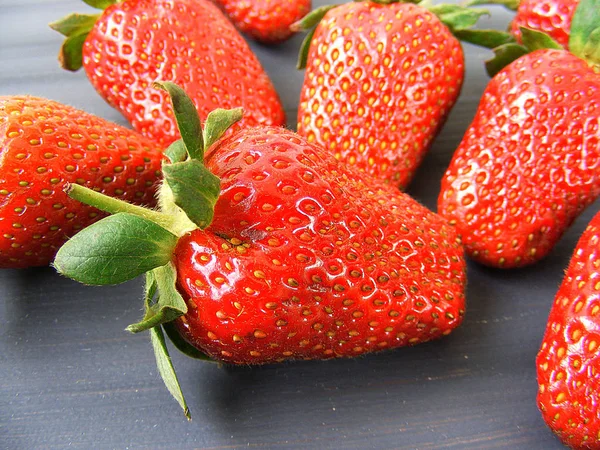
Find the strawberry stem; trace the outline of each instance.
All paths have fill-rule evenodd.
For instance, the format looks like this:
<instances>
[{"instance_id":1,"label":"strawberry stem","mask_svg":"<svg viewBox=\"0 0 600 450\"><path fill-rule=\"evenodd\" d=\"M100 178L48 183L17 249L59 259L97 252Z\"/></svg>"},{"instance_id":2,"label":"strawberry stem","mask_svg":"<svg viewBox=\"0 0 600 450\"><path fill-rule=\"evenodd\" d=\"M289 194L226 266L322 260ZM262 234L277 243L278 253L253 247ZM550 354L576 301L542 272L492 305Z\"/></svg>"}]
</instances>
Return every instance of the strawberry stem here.
<instances>
[{"instance_id":1,"label":"strawberry stem","mask_svg":"<svg viewBox=\"0 0 600 450\"><path fill-rule=\"evenodd\" d=\"M80 185L74 184L68 184L65 190L68 196L80 202L97 208L107 213L114 214L125 212L148 220L162 227L177 236L181 236L192 229L196 228L191 222L184 224L181 223L181 219L178 220L169 215L152 210L139 206L134 205L118 199L110 197Z\"/></svg>"}]
</instances>

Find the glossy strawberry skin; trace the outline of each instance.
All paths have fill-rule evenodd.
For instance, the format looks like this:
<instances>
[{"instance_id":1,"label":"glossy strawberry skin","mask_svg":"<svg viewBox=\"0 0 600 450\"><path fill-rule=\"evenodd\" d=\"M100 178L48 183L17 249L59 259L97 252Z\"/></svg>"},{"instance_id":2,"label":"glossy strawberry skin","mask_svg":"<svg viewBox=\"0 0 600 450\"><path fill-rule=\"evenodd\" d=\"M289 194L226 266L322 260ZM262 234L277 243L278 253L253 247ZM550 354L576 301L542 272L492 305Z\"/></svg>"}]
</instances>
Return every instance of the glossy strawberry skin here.
<instances>
[{"instance_id":1,"label":"glossy strawberry skin","mask_svg":"<svg viewBox=\"0 0 600 450\"><path fill-rule=\"evenodd\" d=\"M516 14L511 24L511 31L520 41L521 37L520 27L530 28L538 31L542 31L550 36L566 49L568 48L570 34L571 22L579 1L580 0L521 0Z\"/></svg>"},{"instance_id":2,"label":"glossy strawberry skin","mask_svg":"<svg viewBox=\"0 0 600 450\"><path fill-rule=\"evenodd\" d=\"M402 188L407 186L459 95L464 76L464 64L462 48L446 27L429 11L413 4L399 3L384 5L368 2L350 3L331 9L318 26L311 44L298 112L298 132L309 140L325 147L344 163L354 165L378 178Z\"/></svg>"},{"instance_id":3,"label":"glossy strawberry skin","mask_svg":"<svg viewBox=\"0 0 600 450\"><path fill-rule=\"evenodd\" d=\"M258 60L241 36L218 8L207 0L127 0L107 8L86 39L83 50L83 66L94 87L110 104L122 112L136 130L165 147L179 137L170 104L164 92L148 89L154 81L173 81L186 90L194 101L202 120L215 108L244 107L244 118L238 126L281 125L285 124L285 115L277 94Z\"/></svg>"},{"instance_id":4,"label":"glossy strawberry skin","mask_svg":"<svg viewBox=\"0 0 600 450\"><path fill-rule=\"evenodd\" d=\"M438 204L438 212L449 219L456 227L468 254L481 263L496 267L518 267L534 263L546 256L571 223L600 193L600 125L597 118L600 111L600 76L594 73L584 61L563 50L540 50L524 56L508 66L491 80L484 93L475 117L458 148L443 179Z\"/></svg>"},{"instance_id":5,"label":"glossy strawberry skin","mask_svg":"<svg viewBox=\"0 0 600 450\"><path fill-rule=\"evenodd\" d=\"M544 419L548 425L566 445L578 449L600 449L600 212L591 221L579 240L549 315L547 328L537 358L537 372L539 388L537 402Z\"/></svg>"},{"instance_id":6,"label":"glossy strawberry skin","mask_svg":"<svg viewBox=\"0 0 600 450\"><path fill-rule=\"evenodd\" d=\"M63 190L67 182L81 184L110 196L141 204L153 204L156 185L160 176L161 153L154 144L137 133L71 107L50 100L27 96L0 96L0 268L18 268L48 265L59 247L71 236L79 230L101 218L102 214L97 210L70 199Z\"/></svg>"},{"instance_id":7,"label":"glossy strawberry skin","mask_svg":"<svg viewBox=\"0 0 600 450\"><path fill-rule=\"evenodd\" d=\"M177 322L183 337L215 359L236 364L256 364L292 359L320 359L360 355L367 352L423 342L448 334L461 323L464 309L465 266L462 249L451 227L441 218L394 188L337 163L328 152L310 144L293 132L272 128L241 132L212 148L206 160L208 168L222 179L222 192L216 206L214 221L206 231L196 231L181 240L175 251L179 288L189 307L188 313Z\"/></svg>"},{"instance_id":8,"label":"glossy strawberry skin","mask_svg":"<svg viewBox=\"0 0 600 450\"><path fill-rule=\"evenodd\" d=\"M311 0L305 0L214 0L219 4L236 27L241 31L254 39L267 44L273 44L281 42L292 36L291 25L309 13L311 8Z\"/></svg>"}]
</instances>

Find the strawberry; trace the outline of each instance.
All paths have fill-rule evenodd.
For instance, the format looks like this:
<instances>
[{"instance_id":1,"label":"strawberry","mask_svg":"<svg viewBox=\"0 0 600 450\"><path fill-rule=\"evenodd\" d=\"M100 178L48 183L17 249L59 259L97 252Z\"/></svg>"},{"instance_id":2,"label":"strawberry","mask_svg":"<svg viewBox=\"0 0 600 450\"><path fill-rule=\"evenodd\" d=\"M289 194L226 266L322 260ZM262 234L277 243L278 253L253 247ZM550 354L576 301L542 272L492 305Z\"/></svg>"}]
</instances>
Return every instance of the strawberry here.
<instances>
[{"instance_id":1,"label":"strawberry","mask_svg":"<svg viewBox=\"0 0 600 450\"><path fill-rule=\"evenodd\" d=\"M582 0L571 29L571 53L563 50L546 35L522 28L523 36L530 48L539 48L550 43L554 48L542 48L531 53L517 44L509 44L498 52L501 60L513 51L522 56L494 76L486 88L475 117L456 151L444 176L438 202L438 211L455 225L469 255L480 263L496 267L518 267L534 263L546 256L571 223L600 193L600 173L597 168L600 155L600 78L593 52L587 61L582 58L590 49L584 38L589 32L586 24L600 26L600 10L595 7L594 0ZM487 66L491 69L498 67L496 61Z\"/></svg>"},{"instance_id":2,"label":"strawberry","mask_svg":"<svg viewBox=\"0 0 600 450\"><path fill-rule=\"evenodd\" d=\"M285 115L276 92L262 66L245 41L219 9L208 0L85 0L100 9L111 3L101 15L70 15L50 26L67 36L60 55L63 66L70 70L77 70L83 65L89 79L99 93L131 122L133 128L165 147L179 137L168 99L162 92L148 94L148 87L158 78L176 82L190 92L202 118L219 105L227 107L243 107L246 113L241 126L280 125L285 124Z\"/></svg>"},{"instance_id":3,"label":"strawberry","mask_svg":"<svg viewBox=\"0 0 600 450\"><path fill-rule=\"evenodd\" d=\"M578 242L562 283L559 288L549 316L548 323L537 359L537 372L539 387L537 401L544 419L553 432L568 446L577 449L600 449L600 245L600 212L591 221Z\"/></svg>"},{"instance_id":4,"label":"strawberry","mask_svg":"<svg viewBox=\"0 0 600 450\"><path fill-rule=\"evenodd\" d=\"M292 24L304 17L311 10L311 0L256 0L252 1L244 0L215 0L222 8L236 27L241 31L256 40L268 44L273 44L281 42L291 37L293 32L290 28Z\"/></svg>"},{"instance_id":5,"label":"strawberry","mask_svg":"<svg viewBox=\"0 0 600 450\"><path fill-rule=\"evenodd\" d=\"M511 31L521 42L521 35L520 28L523 27L541 31L547 34L564 47L568 49L569 35L569 31L571 27L571 22L579 1L580 0L520 0L516 14L511 24Z\"/></svg>"},{"instance_id":6,"label":"strawberry","mask_svg":"<svg viewBox=\"0 0 600 450\"><path fill-rule=\"evenodd\" d=\"M464 311L465 261L453 230L443 219L398 190L352 168L339 165L328 152L283 128L263 127L238 132L213 144L197 142L198 133L182 133L189 156L183 162L179 156L163 166L165 181L160 195L161 213L125 204L103 208L117 213L78 234L59 251L55 263L58 272L87 284L110 284L123 281L147 271L147 313L143 321L130 327L133 332L149 329L161 334L161 322L178 347L198 357L198 351L216 360L234 364L260 364L292 359L321 359L356 356L372 351L419 343L447 335L461 323ZM102 208L105 199L98 194L75 185L70 195ZM174 85L164 85L173 95L175 105L181 104L185 94ZM193 108L189 108L179 121L190 124ZM96 236L107 236L110 228L111 241L97 244ZM214 120L209 116L205 128L212 129ZM156 303L150 303L157 288L160 292ZM218 136L214 132L205 130L204 136ZM206 158L197 148L208 148ZM187 181L185 172L194 173ZM156 345L162 355L164 346Z\"/></svg>"},{"instance_id":7,"label":"strawberry","mask_svg":"<svg viewBox=\"0 0 600 450\"><path fill-rule=\"evenodd\" d=\"M473 24L484 11L477 11L455 5L436 5L429 8L397 1L350 2L336 7L320 7L295 27L308 29L318 22L316 28L308 35L300 60L299 67L307 66L299 104L297 129L299 134L331 151L336 158L402 188L407 186L459 95L464 77L464 61L462 47L449 28L458 31Z\"/></svg>"},{"instance_id":8,"label":"strawberry","mask_svg":"<svg viewBox=\"0 0 600 450\"><path fill-rule=\"evenodd\" d=\"M70 199L62 190L67 183L78 183L108 195L139 203L152 204L162 157L155 145L137 133L71 107L50 100L27 96L0 96L0 255L0 268L17 268L46 265L51 261L60 245L80 229L100 219L103 215L97 210Z\"/></svg>"}]
</instances>

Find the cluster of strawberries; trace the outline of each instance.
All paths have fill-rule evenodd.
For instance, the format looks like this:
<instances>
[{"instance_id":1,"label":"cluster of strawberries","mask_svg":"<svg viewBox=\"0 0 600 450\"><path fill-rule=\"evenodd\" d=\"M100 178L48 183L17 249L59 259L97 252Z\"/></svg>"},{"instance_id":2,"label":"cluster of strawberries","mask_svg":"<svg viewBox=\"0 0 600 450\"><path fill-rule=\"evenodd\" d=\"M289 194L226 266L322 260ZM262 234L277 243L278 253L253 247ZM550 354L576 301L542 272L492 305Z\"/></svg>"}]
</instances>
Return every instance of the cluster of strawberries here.
<instances>
[{"instance_id":1,"label":"cluster of strawberries","mask_svg":"<svg viewBox=\"0 0 600 450\"><path fill-rule=\"evenodd\" d=\"M146 275L146 315L130 331L150 330L161 375L170 391L188 413L165 343L165 332L177 348L193 357L237 364L256 364L294 359L326 359L415 344L447 335L460 324L465 311L466 255L483 264L499 268L519 268L546 257L571 223L600 193L600 0L552 0L474 0L467 6L395 1L357 1L310 11L310 1L162 0L84 0L103 12L95 15L74 14L50 25L66 37L59 57L69 71L83 67L96 90L128 119L135 132L54 101L26 96L0 97L0 267L17 268L53 264L60 273L87 284L113 284ZM600 213L582 235L556 298L538 357L539 406L548 425L568 446L600 449ZM486 65L492 76L478 109L443 178L436 215L401 191L407 186L458 97L464 77L464 57L459 39L494 49L496 57ZM301 29L309 29L298 64L306 69L299 105L297 133L284 129L285 115L272 83L238 30L267 44L280 42ZM509 33L472 28L485 11L475 7L483 3L519 7Z\"/></svg>"}]
</instances>

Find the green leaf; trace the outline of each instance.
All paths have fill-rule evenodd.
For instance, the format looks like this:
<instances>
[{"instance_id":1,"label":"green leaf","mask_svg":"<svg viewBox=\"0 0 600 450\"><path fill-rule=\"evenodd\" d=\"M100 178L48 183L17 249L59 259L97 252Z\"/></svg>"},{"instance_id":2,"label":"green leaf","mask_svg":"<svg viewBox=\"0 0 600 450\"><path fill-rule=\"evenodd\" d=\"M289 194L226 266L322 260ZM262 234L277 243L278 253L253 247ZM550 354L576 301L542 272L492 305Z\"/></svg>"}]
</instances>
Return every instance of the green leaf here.
<instances>
[{"instance_id":1,"label":"green leaf","mask_svg":"<svg viewBox=\"0 0 600 450\"><path fill-rule=\"evenodd\" d=\"M545 33L535 30L523 27L520 27L522 38L523 45L531 52L541 49L564 49L561 45Z\"/></svg>"},{"instance_id":2,"label":"green leaf","mask_svg":"<svg viewBox=\"0 0 600 450\"><path fill-rule=\"evenodd\" d=\"M181 335L176 328L173 322L169 322L162 325L165 332L171 341L178 350L187 356L192 358L197 359L208 362L217 362L198 349L187 342Z\"/></svg>"},{"instance_id":3,"label":"green leaf","mask_svg":"<svg viewBox=\"0 0 600 450\"><path fill-rule=\"evenodd\" d=\"M454 32L455 37L456 37L462 41L466 42L486 48L493 49L502 45L516 42L514 37L511 33L489 29L467 29L463 30L458 30Z\"/></svg>"},{"instance_id":4,"label":"green leaf","mask_svg":"<svg viewBox=\"0 0 600 450\"><path fill-rule=\"evenodd\" d=\"M70 71L77 71L82 67L83 61L83 57L82 55L84 43L87 37L88 33L83 32L83 33L72 35L65 39L61 47L58 58L61 66L63 68Z\"/></svg>"},{"instance_id":5,"label":"green leaf","mask_svg":"<svg viewBox=\"0 0 600 450\"><path fill-rule=\"evenodd\" d=\"M127 213L120 213L103 219L78 233L60 248L53 264L58 272L81 283L91 285L110 285L122 283L157 267L167 264L170 260L177 241L176 237L152 221Z\"/></svg>"},{"instance_id":6,"label":"green leaf","mask_svg":"<svg viewBox=\"0 0 600 450\"><path fill-rule=\"evenodd\" d=\"M67 37L74 35L78 35L84 32L87 34L91 31L96 22L99 18L101 14L82 14L74 13L49 24L50 28L62 34Z\"/></svg>"},{"instance_id":7,"label":"green leaf","mask_svg":"<svg viewBox=\"0 0 600 450\"><path fill-rule=\"evenodd\" d=\"M300 70L305 68L307 63L309 50L310 50L310 45L315 34L316 28L313 28L308 32L303 41L300 48L298 59L296 67Z\"/></svg>"},{"instance_id":8,"label":"green leaf","mask_svg":"<svg viewBox=\"0 0 600 450\"><path fill-rule=\"evenodd\" d=\"M241 119L243 115L243 109L241 108L229 109L231 110L221 109L217 109L208 114L205 124L203 140L204 140L205 149L209 149L216 141L220 139L223 135L230 127Z\"/></svg>"},{"instance_id":9,"label":"green leaf","mask_svg":"<svg viewBox=\"0 0 600 450\"><path fill-rule=\"evenodd\" d=\"M165 150L165 154L171 163L181 162L185 160L187 156L187 151L184 144L181 139L174 142Z\"/></svg>"},{"instance_id":10,"label":"green leaf","mask_svg":"<svg viewBox=\"0 0 600 450\"><path fill-rule=\"evenodd\" d=\"M112 5L118 3L123 0L83 0L83 2L90 6L94 8L103 10Z\"/></svg>"},{"instance_id":11,"label":"green leaf","mask_svg":"<svg viewBox=\"0 0 600 450\"><path fill-rule=\"evenodd\" d=\"M525 47L518 44L510 43L501 46L494 49L494 58L485 63L487 72L491 78L495 76L499 71L520 57L530 52Z\"/></svg>"},{"instance_id":12,"label":"green leaf","mask_svg":"<svg viewBox=\"0 0 600 450\"><path fill-rule=\"evenodd\" d=\"M177 401L183 410L186 417L189 421L191 418L189 410L186 402L167 348L163 332L160 327L153 327L150 331L151 340L159 373L165 385L171 394Z\"/></svg>"},{"instance_id":13,"label":"green leaf","mask_svg":"<svg viewBox=\"0 0 600 450\"><path fill-rule=\"evenodd\" d=\"M453 33L457 31L467 29L473 27L478 21L481 16L490 14L487 10L475 9L470 8L456 4L441 4L428 7L428 9L438 17Z\"/></svg>"},{"instance_id":14,"label":"green leaf","mask_svg":"<svg viewBox=\"0 0 600 450\"><path fill-rule=\"evenodd\" d=\"M600 25L600 0L581 0L576 9L571 24L569 43L569 48L572 53L586 60L593 62L594 55L598 55L599 51L598 36Z\"/></svg>"},{"instance_id":15,"label":"green leaf","mask_svg":"<svg viewBox=\"0 0 600 450\"><path fill-rule=\"evenodd\" d=\"M176 120L181 137L190 158L203 161L204 147L200 118L193 102L183 89L174 83L170 82L155 82L154 86L166 91L169 95L171 100Z\"/></svg>"},{"instance_id":16,"label":"green leaf","mask_svg":"<svg viewBox=\"0 0 600 450\"><path fill-rule=\"evenodd\" d=\"M295 32L305 30L309 30L317 26L320 21L321 21L328 11L341 5L327 5L317 8L310 12L300 20L291 25L290 29Z\"/></svg>"},{"instance_id":17,"label":"green leaf","mask_svg":"<svg viewBox=\"0 0 600 450\"><path fill-rule=\"evenodd\" d=\"M490 5L500 5L505 7L510 10L515 11L519 8L520 0L472 0L468 2L467 1L466 6Z\"/></svg>"},{"instance_id":18,"label":"green leaf","mask_svg":"<svg viewBox=\"0 0 600 450\"><path fill-rule=\"evenodd\" d=\"M198 160L192 159L186 161L163 166L163 176L165 181L172 192L175 204L185 212L189 219L201 229L206 228L212 221L214 213L214 207L219 196L220 190L220 179L214 175Z\"/></svg>"},{"instance_id":19,"label":"green leaf","mask_svg":"<svg viewBox=\"0 0 600 450\"><path fill-rule=\"evenodd\" d=\"M583 58L594 66L600 66L600 26L590 34L587 42L583 49Z\"/></svg>"},{"instance_id":20,"label":"green leaf","mask_svg":"<svg viewBox=\"0 0 600 450\"><path fill-rule=\"evenodd\" d=\"M153 270L149 280L147 276L146 293L146 310L144 318L139 322L128 326L127 330L133 333L144 331L174 320L187 312L187 306L183 298L176 287L177 275L175 268L171 262ZM156 291L158 292L158 301L152 305L151 301L153 296Z\"/></svg>"}]
</instances>

